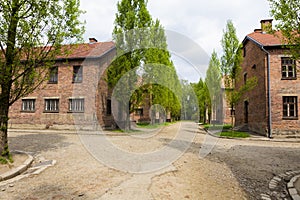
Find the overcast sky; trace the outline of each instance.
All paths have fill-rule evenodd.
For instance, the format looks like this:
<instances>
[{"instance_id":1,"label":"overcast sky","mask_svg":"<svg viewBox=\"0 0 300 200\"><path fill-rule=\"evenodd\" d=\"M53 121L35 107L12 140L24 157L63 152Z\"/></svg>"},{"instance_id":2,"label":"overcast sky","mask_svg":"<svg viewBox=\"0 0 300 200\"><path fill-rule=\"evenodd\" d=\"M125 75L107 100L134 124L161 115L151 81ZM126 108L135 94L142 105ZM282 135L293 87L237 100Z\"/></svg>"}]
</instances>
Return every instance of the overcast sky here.
<instances>
[{"instance_id":1,"label":"overcast sky","mask_svg":"<svg viewBox=\"0 0 300 200\"><path fill-rule=\"evenodd\" d=\"M220 43L228 18L232 20L237 30L238 36L241 42L245 36L256 28L260 28L260 19L270 19L270 8L267 0L187 0L148 0L148 9L153 19L159 19L164 28L172 33L178 33L181 39L185 37L189 39L188 43L193 43L199 46L196 51L202 48L205 52L198 52L205 55L201 55L202 65L195 63L189 58L183 58L179 51L171 54L179 74L182 78L187 79L192 82L197 82L202 75L203 78L203 72L207 69L203 66L208 65L209 58L214 48L221 57L222 49ZM107 41L111 40L111 36L116 13L118 0L81 0L81 8L87 12L81 17L86 21L86 32L84 37L87 42L89 37L94 37L99 41ZM172 42L177 42L173 38ZM204 58L206 55L207 59Z\"/></svg>"}]
</instances>

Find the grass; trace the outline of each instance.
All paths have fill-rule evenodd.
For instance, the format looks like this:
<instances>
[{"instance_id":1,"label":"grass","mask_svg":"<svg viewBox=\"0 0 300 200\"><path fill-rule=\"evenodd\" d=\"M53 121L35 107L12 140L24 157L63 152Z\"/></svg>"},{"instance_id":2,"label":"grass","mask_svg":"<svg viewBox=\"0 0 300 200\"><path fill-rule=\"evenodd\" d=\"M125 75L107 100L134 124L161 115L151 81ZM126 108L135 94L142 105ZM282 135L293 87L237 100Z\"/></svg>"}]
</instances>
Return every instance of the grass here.
<instances>
[{"instance_id":1,"label":"grass","mask_svg":"<svg viewBox=\"0 0 300 200\"><path fill-rule=\"evenodd\" d=\"M249 133L245 132L233 131L224 131L220 133L220 136L225 137L241 138L245 138L250 137Z\"/></svg>"},{"instance_id":2,"label":"grass","mask_svg":"<svg viewBox=\"0 0 300 200\"><path fill-rule=\"evenodd\" d=\"M153 124L142 122L144 123L137 123L137 127L149 129L153 129L158 128L164 126L168 126L177 122L166 122L159 124L155 124L151 125Z\"/></svg>"},{"instance_id":3,"label":"grass","mask_svg":"<svg viewBox=\"0 0 300 200\"><path fill-rule=\"evenodd\" d=\"M231 129L232 127L233 126L229 124L219 125L205 124L204 127L205 129L209 129L213 130L216 129L214 130L223 129Z\"/></svg>"},{"instance_id":4,"label":"grass","mask_svg":"<svg viewBox=\"0 0 300 200\"><path fill-rule=\"evenodd\" d=\"M3 165L10 163L13 163L14 162L12 157L10 153L8 157L8 158L1 156L0 157L0 164L4 164Z\"/></svg>"}]
</instances>

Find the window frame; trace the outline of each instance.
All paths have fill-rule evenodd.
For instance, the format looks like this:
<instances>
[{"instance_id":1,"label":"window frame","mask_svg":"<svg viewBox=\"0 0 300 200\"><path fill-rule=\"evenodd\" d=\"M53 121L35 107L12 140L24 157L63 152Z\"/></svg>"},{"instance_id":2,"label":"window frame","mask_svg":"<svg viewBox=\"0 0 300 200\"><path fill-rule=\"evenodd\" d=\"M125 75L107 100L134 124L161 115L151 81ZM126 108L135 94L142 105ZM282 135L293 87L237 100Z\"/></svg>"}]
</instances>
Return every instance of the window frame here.
<instances>
[{"instance_id":1,"label":"window frame","mask_svg":"<svg viewBox=\"0 0 300 200\"><path fill-rule=\"evenodd\" d=\"M85 109L85 99L83 98L69 98L69 105L68 112L71 113L84 113Z\"/></svg>"},{"instance_id":2,"label":"window frame","mask_svg":"<svg viewBox=\"0 0 300 200\"><path fill-rule=\"evenodd\" d=\"M44 113L59 113L59 107L60 103L59 98L45 98L44 101ZM51 101L56 101L56 105L55 106L53 106L57 108L53 110L47 108L52 108L53 104L52 107L50 104L53 102ZM49 104L49 107L46 105ZM48 102L50 103L47 103Z\"/></svg>"},{"instance_id":3,"label":"window frame","mask_svg":"<svg viewBox=\"0 0 300 200\"><path fill-rule=\"evenodd\" d=\"M282 108L283 119L288 120L297 120L298 118L298 97L296 96L283 96L282 101L283 110ZM294 114L293 117L291 112L295 113ZM294 99L291 101L289 100ZM293 106L293 108L290 107Z\"/></svg>"},{"instance_id":4,"label":"window frame","mask_svg":"<svg viewBox=\"0 0 300 200\"><path fill-rule=\"evenodd\" d=\"M81 65L74 65L73 68L73 72L72 83L82 83L83 81L83 66Z\"/></svg>"},{"instance_id":5,"label":"window frame","mask_svg":"<svg viewBox=\"0 0 300 200\"><path fill-rule=\"evenodd\" d=\"M296 61L290 57L281 57L281 74L282 80L296 80L297 78L297 72L296 65Z\"/></svg>"},{"instance_id":6,"label":"window frame","mask_svg":"<svg viewBox=\"0 0 300 200\"><path fill-rule=\"evenodd\" d=\"M21 113L22 112L34 113L36 110L36 105L35 107L36 99L32 98L33 99L29 98L31 99L22 99L21 109ZM27 102L28 104L28 101L31 101L30 105L31 103L32 105L30 106L32 107L28 106L29 105L25 106L25 104L23 103ZM28 108L29 107L31 108L27 109L23 109L26 107ZM32 108L34 109L31 109Z\"/></svg>"},{"instance_id":7,"label":"window frame","mask_svg":"<svg viewBox=\"0 0 300 200\"><path fill-rule=\"evenodd\" d=\"M49 69L50 70L49 74L50 72L49 77L48 84L57 84L58 82L58 66L54 66ZM54 79L53 77L54 75ZM56 73L53 73L54 72ZM52 80L53 79L55 80Z\"/></svg>"}]
</instances>

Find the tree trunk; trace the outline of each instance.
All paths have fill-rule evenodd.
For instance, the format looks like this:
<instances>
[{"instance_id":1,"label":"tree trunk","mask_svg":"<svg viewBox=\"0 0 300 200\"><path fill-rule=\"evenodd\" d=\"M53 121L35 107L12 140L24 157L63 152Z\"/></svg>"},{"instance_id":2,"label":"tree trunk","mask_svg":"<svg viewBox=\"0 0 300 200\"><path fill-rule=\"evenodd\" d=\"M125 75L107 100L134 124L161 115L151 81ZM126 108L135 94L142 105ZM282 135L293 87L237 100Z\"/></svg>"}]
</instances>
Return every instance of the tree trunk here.
<instances>
[{"instance_id":1,"label":"tree trunk","mask_svg":"<svg viewBox=\"0 0 300 200\"><path fill-rule=\"evenodd\" d=\"M2 86L2 89L0 99L0 106L1 104L0 111L0 156L2 156L8 158L9 155L8 146L7 130L8 126L8 119L9 101L9 95L6 93L8 93Z\"/></svg>"}]
</instances>

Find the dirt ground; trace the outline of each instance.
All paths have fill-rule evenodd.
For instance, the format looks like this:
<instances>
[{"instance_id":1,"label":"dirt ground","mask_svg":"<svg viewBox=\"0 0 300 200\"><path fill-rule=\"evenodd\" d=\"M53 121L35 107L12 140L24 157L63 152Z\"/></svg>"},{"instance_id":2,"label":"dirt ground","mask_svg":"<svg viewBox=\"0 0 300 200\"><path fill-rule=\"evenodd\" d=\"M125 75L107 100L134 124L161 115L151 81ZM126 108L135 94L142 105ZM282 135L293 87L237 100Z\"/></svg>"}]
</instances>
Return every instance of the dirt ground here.
<instances>
[{"instance_id":1,"label":"dirt ground","mask_svg":"<svg viewBox=\"0 0 300 200\"><path fill-rule=\"evenodd\" d=\"M220 139L215 146L210 154L204 158L199 158L199 151L203 146L203 142L206 136L205 132L197 129L191 146L174 162L165 168L154 172L134 174L117 169L110 168L96 159L85 147L76 133L50 132L9 132L10 149L31 152L38 161L41 157L47 160L56 160L56 164L48 168L40 174L27 177L10 184L0 183L0 199L113 199L231 199L259 199L261 193L268 194L272 192L268 190L268 184L274 175L288 171L300 169L300 143L287 143L264 141L234 140ZM162 149L172 140L180 128L185 128L184 126L195 126L190 122L182 122L164 128L155 134L150 133L138 138L131 135L112 135L108 137L114 145L129 152L144 152Z\"/></svg>"}]
</instances>

